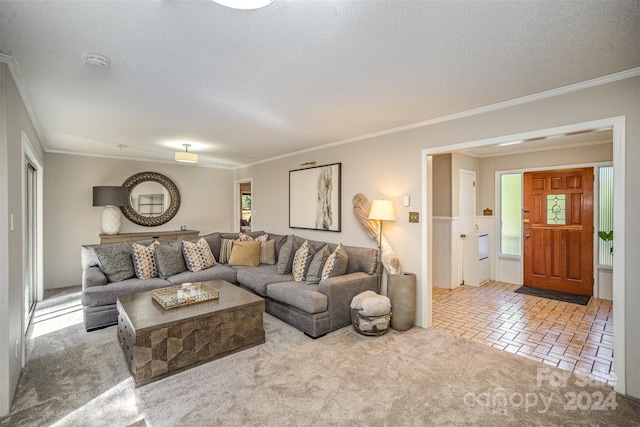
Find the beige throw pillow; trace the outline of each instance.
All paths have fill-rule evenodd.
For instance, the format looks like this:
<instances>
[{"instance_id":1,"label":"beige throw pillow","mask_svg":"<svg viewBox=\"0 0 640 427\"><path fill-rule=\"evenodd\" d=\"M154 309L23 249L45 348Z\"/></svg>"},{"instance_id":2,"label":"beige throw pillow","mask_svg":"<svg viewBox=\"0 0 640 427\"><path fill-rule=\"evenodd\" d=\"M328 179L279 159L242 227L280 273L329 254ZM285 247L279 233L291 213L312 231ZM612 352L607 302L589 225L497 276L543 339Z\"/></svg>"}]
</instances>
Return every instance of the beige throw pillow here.
<instances>
[{"instance_id":1,"label":"beige throw pillow","mask_svg":"<svg viewBox=\"0 0 640 427\"><path fill-rule=\"evenodd\" d=\"M257 241L233 241L233 246L229 260L229 265L244 266L249 266L254 267L260 265L260 250L261 242Z\"/></svg>"},{"instance_id":2,"label":"beige throw pillow","mask_svg":"<svg viewBox=\"0 0 640 427\"><path fill-rule=\"evenodd\" d=\"M275 251L275 240L268 240L261 243L260 250L260 264L267 264L272 265L276 264Z\"/></svg>"}]
</instances>

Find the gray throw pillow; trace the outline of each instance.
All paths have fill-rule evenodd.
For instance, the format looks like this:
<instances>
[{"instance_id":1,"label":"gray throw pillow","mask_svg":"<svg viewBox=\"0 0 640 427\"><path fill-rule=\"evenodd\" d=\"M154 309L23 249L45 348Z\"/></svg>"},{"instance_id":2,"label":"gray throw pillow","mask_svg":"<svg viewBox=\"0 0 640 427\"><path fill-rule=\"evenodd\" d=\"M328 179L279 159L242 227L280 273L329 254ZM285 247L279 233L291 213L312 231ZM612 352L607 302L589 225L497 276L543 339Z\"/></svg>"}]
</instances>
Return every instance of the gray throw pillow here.
<instances>
[{"instance_id":1,"label":"gray throw pillow","mask_svg":"<svg viewBox=\"0 0 640 427\"><path fill-rule=\"evenodd\" d=\"M182 241L177 241L173 242L160 244L155 246L155 254L156 264L158 269L159 277L165 279L173 275L186 271L187 267L184 259L182 247Z\"/></svg>"},{"instance_id":2,"label":"gray throw pillow","mask_svg":"<svg viewBox=\"0 0 640 427\"><path fill-rule=\"evenodd\" d=\"M342 275L346 273L348 262L348 255L341 244L339 244L334 251L328 258L323 268L321 278L324 279L328 278Z\"/></svg>"},{"instance_id":3,"label":"gray throw pillow","mask_svg":"<svg viewBox=\"0 0 640 427\"><path fill-rule=\"evenodd\" d=\"M285 244L281 248L278 256L277 269L278 274L287 274L291 273L292 269L294 255L298 248L293 235L290 235Z\"/></svg>"},{"instance_id":4,"label":"gray throw pillow","mask_svg":"<svg viewBox=\"0 0 640 427\"><path fill-rule=\"evenodd\" d=\"M327 259L331 253L328 245L326 245L318 251L313 257L309 266L306 277L306 284L316 284L320 283L322 271Z\"/></svg>"},{"instance_id":5,"label":"gray throw pillow","mask_svg":"<svg viewBox=\"0 0 640 427\"><path fill-rule=\"evenodd\" d=\"M136 276L132 258L132 250L131 243L127 242L112 244L94 248L94 250L99 261L101 270L106 276L109 282L119 282Z\"/></svg>"}]
</instances>

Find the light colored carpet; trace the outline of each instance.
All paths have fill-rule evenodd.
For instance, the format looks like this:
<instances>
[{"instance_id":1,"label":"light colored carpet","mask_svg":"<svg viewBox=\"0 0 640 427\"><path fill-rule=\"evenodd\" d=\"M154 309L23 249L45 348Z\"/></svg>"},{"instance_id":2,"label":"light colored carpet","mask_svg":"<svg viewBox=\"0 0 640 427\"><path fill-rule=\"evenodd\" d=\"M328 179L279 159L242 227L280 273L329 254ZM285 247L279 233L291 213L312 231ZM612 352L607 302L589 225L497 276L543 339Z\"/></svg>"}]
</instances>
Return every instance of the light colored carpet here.
<instances>
[{"instance_id":1,"label":"light colored carpet","mask_svg":"<svg viewBox=\"0 0 640 427\"><path fill-rule=\"evenodd\" d=\"M0 420L2 426L263 426L359 425L378 426L469 425L640 425L640 405L638 401L614 394L610 386L432 329L413 328L403 333L392 331L380 337L365 337L348 326L315 341L270 315L265 315L266 343L136 389L128 372L112 327L88 333L83 330L78 291L55 296L40 305L29 334L28 363L22 374L10 414Z\"/></svg>"}]
</instances>

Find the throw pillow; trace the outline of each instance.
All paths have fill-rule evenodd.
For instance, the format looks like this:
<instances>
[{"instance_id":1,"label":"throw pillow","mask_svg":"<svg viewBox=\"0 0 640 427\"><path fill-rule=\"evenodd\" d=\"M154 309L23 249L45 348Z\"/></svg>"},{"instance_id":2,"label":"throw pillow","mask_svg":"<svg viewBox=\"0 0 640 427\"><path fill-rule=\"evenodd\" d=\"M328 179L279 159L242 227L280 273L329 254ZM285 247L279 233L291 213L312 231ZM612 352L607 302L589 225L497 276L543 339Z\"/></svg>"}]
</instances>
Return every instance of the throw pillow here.
<instances>
[{"instance_id":1,"label":"throw pillow","mask_svg":"<svg viewBox=\"0 0 640 427\"><path fill-rule=\"evenodd\" d=\"M195 272L201 271L215 265L216 263L215 259L207 242L204 238L201 238L195 243L187 241L183 241L183 252L187 267L190 271Z\"/></svg>"},{"instance_id":2,"label":"throw pillow","mask_svg":"<svg viewBox=\"0 0 640 427\"><path fill-rule=\"evenodd\" d=\"M343 244L339 244L334 251L328 258L323 268L321 278L324 279L328 278L342 275L346 273L348 261L348 256L342 245Z\"/></svg>"},{"instance_id":3,"label":"throw pillow","mask_svg":"<svg viewBox=\"0 0 640 427\"><path fill-rule=\"evenodd\" d=\"M306 284L317 284L320 282L323 269L327 259L331 253L328 245L326 245L318 251L313 257L309 266L306 277Z\"/></svg>"},{"instance_id":4,"label":"throw pillow","mask_svg":"<svg viewBox=\"0 0 640 427\"><path fill-rule=\"evenodd\" d=\"M306 239L300 247L295 253L292 265L292 273L294 280L300 282L305 280L308 268L311 261L315 253L315 252Z\"/></svg>"},{"instance_id":5,"label":"throw pillow","mask_svg":"<svg viewBox=\"0 0 640 427\"><path fill-rule=\"evenodd\" d=\"M294 235L290 235L288 238L286 243L281 248L278 256L277 269L278 274L287 274L291 273L292 269L293 259L294 255L298 248L297 244L296 244Z\"/></svg>"},{"instance_id":6,"label":"throw pillow","mask_svg":"<svg viewBox=\"0 0 640 427\"><path fill-rule=\"evenodd\" d=\"M275 252L275 240L268 240L261 243L260 250L260 264L266 264L273 265L276 263Z\"/></svg>"},{"instance_id":7,"label":"throw pillow","mask_svg":"<svg viewBox=\"0 0 640 427\"><path fill-rule=\"evenodd\" d=\"M266 233L254 238L247 234L240 232L237 240L242 241L255 241L266 242L268 238L268 234Z\"/></svg>"},{"instance_id":8,"label":"throw pillow","mask_svg":"<svg viewBox=\"0 0 640 427\"><path fill-rule=\"evenodd\" d=\"M254 267L260 265L260 250L261 242L255 241L233 241L233 246L229 260L229 265L244 266L249 266Z\"/></svg>"},{"instance_id":9,"label":"throw pillow","mask_svg":"<svg viewBox=\"0 0 640 427\"><path fill-rule=\"evenodd\" d=\"M221 243L220 254L218 259L220 263L228 263L232 250L234 240L230 239L227 239L223 238L222 240L221 238Z\"/></svg>"},{"instance_id":10,"label":"throw pillow","mask_svg":"<svg viewBox=\"0 0 640 427\"><path fill-rule=\"evenodd\" d=\"M101 271L105 274L109 282L119 282L136 276L132 258L132 251L130 242L123 242L121 243L107 245L100 247L95 247L95 252L99 262Z\"/></svg>"},{"instance_id":11,"label":"throw pillow","mask_svg":"<svg viewBox=\"0 0 640 427\"><path fill-rule=\"evenodd\" d=\"M186 271L187 267L184 259L182 245L182 241L177 241L164 244L155 245L155 258L159 277L165 279L170 276Z\"/></svg>"},{"instance_id":12,"label":"throw pillow","mask_svg":"<svg viewBox=\"0 0 640 427\"><path fill-rule=\"evenodd\" d=\"M155 252L155 246L159 244L159 242L155 241L150 245L146 246L136 243L132 243L132 249L134 268L137 277L141 279L147 279L159 276L154 254Z\"/></svg>"}]
</instances>

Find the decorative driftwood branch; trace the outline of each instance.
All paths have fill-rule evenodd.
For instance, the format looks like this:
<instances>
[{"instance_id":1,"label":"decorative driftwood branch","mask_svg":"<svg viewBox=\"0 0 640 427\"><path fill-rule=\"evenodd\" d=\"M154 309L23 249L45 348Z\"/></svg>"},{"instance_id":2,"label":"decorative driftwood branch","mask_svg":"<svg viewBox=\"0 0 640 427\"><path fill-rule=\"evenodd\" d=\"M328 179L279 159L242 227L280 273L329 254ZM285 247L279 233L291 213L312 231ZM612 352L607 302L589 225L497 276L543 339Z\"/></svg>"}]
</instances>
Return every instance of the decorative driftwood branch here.
<instances>
[{"instance_id":1,"label":"decorative driftwood branch","mask_svg":"<svg viewBox=\"0 0 640 427\"><path fill-rule=\"evenodd\" d=\"M364 229L370 237L378 241L379 237L379 221L375 220L369 220L368 217L371 207L366 197L361 193L357 193L353 198L352 202L355 215ZM384 267L390 274L401 274L400 264L399 259L396 255L391 246L383 234L381 245L381 260Z\"/></svg>"}]
</instances>

